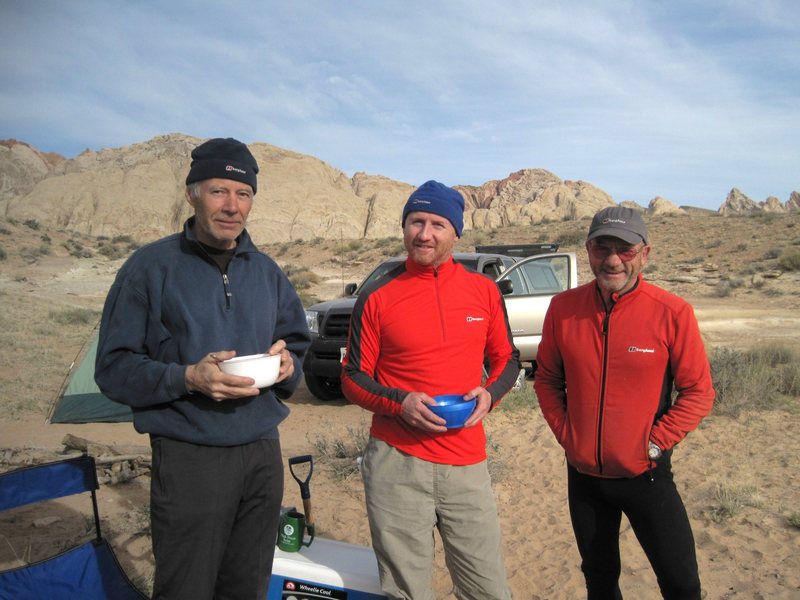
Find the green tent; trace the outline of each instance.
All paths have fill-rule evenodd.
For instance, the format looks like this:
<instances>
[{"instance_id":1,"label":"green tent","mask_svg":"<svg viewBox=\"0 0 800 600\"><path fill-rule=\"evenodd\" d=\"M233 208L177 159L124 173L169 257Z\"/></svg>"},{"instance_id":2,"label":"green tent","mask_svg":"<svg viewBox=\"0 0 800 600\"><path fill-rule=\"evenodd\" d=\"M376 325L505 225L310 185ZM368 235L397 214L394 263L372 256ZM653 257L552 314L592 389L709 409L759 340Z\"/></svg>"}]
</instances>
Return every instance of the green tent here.
<instances>
[{"instance_id":1,"label":"green tent","mask_svg":"<svg viewBox=\"0 0 800 600\"><path fill-rule=\"evenodd\" d=\"M132 413L130 407L113 401L102 394L94 380L94 372L98 338L95 333L83 358L78 362L74 362L62 387L63 391L56 399L54 409L49 419L51 423L123 422L132 421Z\"/></svg>"}]
</instances>

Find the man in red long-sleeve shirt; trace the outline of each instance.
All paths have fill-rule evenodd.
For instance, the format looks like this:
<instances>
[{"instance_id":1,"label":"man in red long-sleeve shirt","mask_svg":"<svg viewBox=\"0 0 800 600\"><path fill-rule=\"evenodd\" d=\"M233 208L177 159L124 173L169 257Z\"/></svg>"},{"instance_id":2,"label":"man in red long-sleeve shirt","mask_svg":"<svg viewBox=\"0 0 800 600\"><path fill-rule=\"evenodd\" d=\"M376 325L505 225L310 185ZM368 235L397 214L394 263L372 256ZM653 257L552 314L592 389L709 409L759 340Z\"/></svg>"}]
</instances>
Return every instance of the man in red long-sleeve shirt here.
<instances>
[{"instance_id":1,"label":"man in red long-sleeve shirt","mask_svg":"<svg viewBox=\"0 0 800 600\"><path fill-rule=\"evenodd\" d=\"M514 346L502 298L494 281L453 262L452 249L463 228L464 199L457 190L431 180L413 192L404 208L402 222L408 260L360 293L352 315L349 341L342 374L342 390L349 400L373 412L370 440L362 462L368 516L384 594L393 599L432 600L433 528L438 528L444 544L446 558L458 598L479 600L510 599L502 558L499 522L487 468L483 418L512 387L520 370L519 354ZM447 429L443 420L428 409L436 395L457 394L476 401L476 408L463 428ZM489 361L489 377L482 383L484 358Z\"/></svg>"},{"instance_id":2,"label":"man in red long-sleeve shirt","mask_svg":"<svg viewBox=\"0 0 800 600\"><path fill-rule=\"evenodd\" d=\"M619 533L621 516L624 511L656 574L663 598L700 600L701 594L692 530L684 507L671 475L671 450L711 412L714 394L708 361L692 307L684 300L644 281L641 274L650 254L647 229L639 213L632 209L614 206L596 213L589 230L586 247L594 281L554 297L545 318L542 339L538 350L535 389L543 415L565 451L568 465L568 492L570 513L590 600L622 598L618 584L620 574ZM673 385L678 394L672 402Z\"/></svg>"}]
</instances>

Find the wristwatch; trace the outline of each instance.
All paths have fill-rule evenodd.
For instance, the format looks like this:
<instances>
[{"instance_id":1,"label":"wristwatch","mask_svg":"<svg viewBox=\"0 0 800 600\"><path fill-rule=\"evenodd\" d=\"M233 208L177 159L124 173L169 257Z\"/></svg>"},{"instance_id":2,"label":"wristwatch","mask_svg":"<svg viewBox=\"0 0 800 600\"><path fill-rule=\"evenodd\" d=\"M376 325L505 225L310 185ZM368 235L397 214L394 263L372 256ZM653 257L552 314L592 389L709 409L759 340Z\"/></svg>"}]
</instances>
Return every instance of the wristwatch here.
<instances>
[{"instance_id":1,"label":"wristwatch","mask_svg":"<svg viewBox=\"0 0 800 600\"><path fill-rule=\"evenodd\" d=\"M659 459L662 455L662 451L660 447L651 441L650 440L648 450L648 455L651 460L655 460Z\"/></svg>"}]
</instances>

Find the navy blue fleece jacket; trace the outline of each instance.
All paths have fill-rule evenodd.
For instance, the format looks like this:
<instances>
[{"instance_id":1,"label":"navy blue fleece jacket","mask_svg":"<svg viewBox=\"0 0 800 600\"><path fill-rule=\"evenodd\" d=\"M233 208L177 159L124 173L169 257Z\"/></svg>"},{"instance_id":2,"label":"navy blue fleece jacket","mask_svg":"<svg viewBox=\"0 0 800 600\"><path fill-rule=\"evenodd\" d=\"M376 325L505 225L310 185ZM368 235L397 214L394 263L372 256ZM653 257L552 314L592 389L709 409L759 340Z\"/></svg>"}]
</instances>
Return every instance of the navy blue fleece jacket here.
<instances>
[{"instance_id":1,"label":"navy blue fleece jacket","mask_svg":"<svg viewBox=\"0 0 800 600\"><path fill-rule=\"evenodd\" d=\"M278 437L277 426L290 412L281 400L290 397L302 375L301 362L310 342L303 306L289 280L273 260L256 248L245 230L241 235L225 276L197 241L192 230L193 219L186 221L183 233L171 235L138 249L120 269L106 299L101 322L95 377L100 389L111 399L132 407L136 431L210 446L229 446ZM216 402L200 394L189 394L185 382L185 369L213 351L235 350L239 356L266 352L277 339L284 339L295 360L294 376L252 397Z\"/></svg>"}]
</instances>

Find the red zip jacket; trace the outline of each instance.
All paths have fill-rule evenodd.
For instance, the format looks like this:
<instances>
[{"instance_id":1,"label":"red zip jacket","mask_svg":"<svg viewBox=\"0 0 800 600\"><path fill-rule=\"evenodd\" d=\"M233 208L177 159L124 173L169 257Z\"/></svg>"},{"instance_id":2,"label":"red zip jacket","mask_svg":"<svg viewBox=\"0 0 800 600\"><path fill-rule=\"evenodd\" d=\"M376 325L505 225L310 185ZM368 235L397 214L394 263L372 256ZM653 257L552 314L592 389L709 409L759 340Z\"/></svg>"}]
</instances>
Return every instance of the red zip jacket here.
<instances>
[{"instance_id":1,"label":"red zip jacket","mask_svg":"<svg viewBox=\"0 0 800 600\"><path fill-rule=\"evenodd\" d=\"M520 365L501 296L493 280L453 262L452 258L437 268L420 266L409 259L360 294L353 311L348 344L341 380L344 394L349 400L373 412L371 435L406 453L421 459L441 464L464 465L474 464L486 458L485 435L482 423L468 428L460 428L432 434L410 426L400 417L402 401L409 392L423 392L431 396L446 394L464 394L481 384L484 355L490 361L490 374L484 386L490 393L494 404L512 387L519 373Z\"/></svg>"},{"instance_id":2,"label":"red zip jacket","mask_svg":"<svg viewBox=\"0 0 800 600\"><path fill-rule=\"evenodd\" d=\"M709 365L693 309L686 301L644 281L639 274L637 287L622 296L613 295L615 302L607 313L595 281L562 293L553 298L545 318L542 339L538 352L534 386L543 415L565 451L568 463L582 473L606 477L631 477L641 474L653 466L648 456L648 440L667 452L711 412L714 396ZM673 381L678 397L671 403Z\"/></svg>"}]
</instances>

